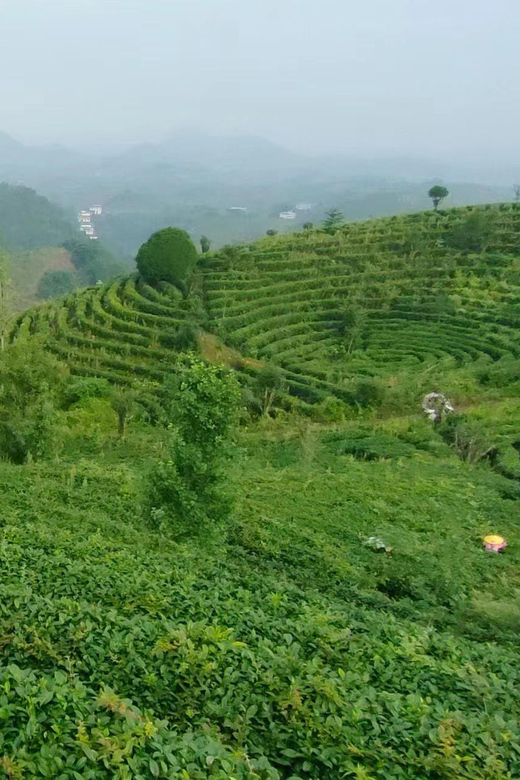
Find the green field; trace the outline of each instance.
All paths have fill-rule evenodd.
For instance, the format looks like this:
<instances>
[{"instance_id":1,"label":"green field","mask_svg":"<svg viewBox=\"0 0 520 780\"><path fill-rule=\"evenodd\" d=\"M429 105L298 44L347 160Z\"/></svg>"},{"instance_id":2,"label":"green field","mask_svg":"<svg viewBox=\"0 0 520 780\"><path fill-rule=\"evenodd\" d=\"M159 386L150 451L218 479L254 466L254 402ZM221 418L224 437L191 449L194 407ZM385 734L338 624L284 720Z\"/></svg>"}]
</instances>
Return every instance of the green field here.
<instances>
[{"instance_id":1,"label":"green field","mask_svg":"<svg viewBox=\"0 0 520 780\"><path fill-rule=\"evenodd\" d=\"M0 775L7 778L247 780L514 780L520 776L519 681L520 571L520 314L520 205L425 213L348 225L333 234L313 230L202 256L183 293L168 284L154 289L133 275L44 304L17 316L5 358L34 344L63 364L67 401L56 406L54 448L19 465L3 462L0 552ZM189 351L230 367L241 384L243 410L225 477L235 508L226 521L193 534L159 522L149 500L150 475L169 453L168 383ZM446 392L457 413L436 428L421 414L421 396L432 390ZM133 400L125 434L121 437L109 384ZM501 555L484 552L482 540L489 533L504 535L509 545ZM380 537L391 551L375 552L366 540Z\"/></svg>"}]
</instances>

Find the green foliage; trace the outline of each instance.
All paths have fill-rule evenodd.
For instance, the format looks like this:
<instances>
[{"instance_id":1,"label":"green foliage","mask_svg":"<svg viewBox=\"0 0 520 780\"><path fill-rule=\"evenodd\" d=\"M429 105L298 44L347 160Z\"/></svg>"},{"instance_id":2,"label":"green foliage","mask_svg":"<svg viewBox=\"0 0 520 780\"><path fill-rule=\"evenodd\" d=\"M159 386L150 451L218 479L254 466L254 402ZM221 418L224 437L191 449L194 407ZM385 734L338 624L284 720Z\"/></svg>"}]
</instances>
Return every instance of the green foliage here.
<instances>
[{"instance_id":1,"label":"green foliage","mask_svg":"<svg viewBox=\"0 0 520 780\"><path fill-rule=\"evenodd\" d=\"M261 406L262 414L266 416L269 415L278 394L285 386L285 382L283 372L279 367L272 365L267 365L258 371L255 384L256 396Z\"/></svg>"},{"instance_id":2,"label":"green foliage","mask_svg":"<svg viewBox=\"0 0 520 780\"><path fill-rule=\"evenodd\" d=\"M72 272L59 270L53 271L46 271L40 279L37 290L37 297L43 300L47 300L53 298L63 296L71 292L77 286L74 274Z\"/></svg>"},{"instance_id":3,"label":"green foliage","mask_svg":"<svg viewBox=\"0 0 520 780\"><path fill-rule=\"evenodd\" d=\"M0 183L0 233L3 238L2 243L12 251L20 251L60 245L74 235L74 228L60 208L50 202L44 197L36 194L34 190L24 186L16 186L5 183Z\"/></svg>"},{"instance_id":4,"label":"green foliage","mask_svg":"<svg viewBox=\"0 0 520 780\"><path fill-rule=\"evenodd\" d=\"M171 416L176 430L169 444L169 460L160 462L151 476L150 501L153 506L152 517L156 523L165 521L173 530L195 534L209 531L228 518L231 508L231 501L226 486L226 465L237 419L240 390L237 382L230 372L190 357L185 364L181 365L167 388L171 401Z\"/></svg>"},{"instance_id":5,"label":"green foliage","mask_svg":"<svg viewBox=\"0 0 520 780\"><path fill-rule=\"evenodd\" d=\"M498 455L497 447L482 428L469 420L462 414L450 414L439 427L439 433L444 439L449 444L456 450L460 457L470 463L477 463L485 459L490 459L493 463Z\"/></svg>"},{"instance_id":6,"label":"green foliage","mask_svg":"<svg viewBox=\"0 0 520 780\"><path fill-rule=\"evenodd\" d=\"M326 218L322 225L324 231L328 233L333 234L343 225L344 221L344 215L337 209L330 209L326 214Z\"/></svg>"},{"instance_id":7,"label":"green foliage","mask_svg":"<svg viewBox=\"0 0 520 780\"><path fill-rule=\"evenodd\" d=\"M94 377L75 377L68 381L63 390L62 395L62 405L64 409L69 409L74 406L82 403L93 398L107 398L110 394L110 384L106 379Z\"/></svg>"},{"instance_id":8,"label":"green foliage","mask_svg":"<svg viewBox=\"0 0 520 780\"><path fill-rule=\"evenodd\" d=\"M507 206L490 210L492 228L478 253L451 246L450 239L475 210L463 209L345 225L336 233L304 232L210 254L191 279L187 300L167 283L153 288L132 276L44 305L16 317L11 346L0 360L0 423L34 421L34 444L21 448L24 469L5 461L1 470L0 569L1 702L0 771L8 777L133 778L276 780L464 778L471 780L519 778L519 653L520 401L518 209ZM463 410L435 428L422 416L422 395L437 388ZM38 426L51 420L62 437L59 462L50 459ZM202 355L234 367L229 369L179 354L199 331ZM481 539L490 532L505 535L509 545L501 556L484 552ZM232 449L238 404L252 410ZM67 363L76 376L66 382L43 346ZM114 435L119 412L134 418L121 437ZM376 553L365 541L381 537L392 552ZM141 407L155 423L167 416L172 428L147 425ZM274 388L269 420L251 421L263 412ZM226 534L205 542L226 519Z\"/></svg>"},{"instance_id":9,"label":"green foliage","mask_svg":"<svg viewBox=\"0 0 520 780\"><path fill-rule=\"evenodd\" d=\"M136 411L137 405L137 399L134 393L127 388L114 388L110 396L111 405L117 416L118 422L118 433L120 437L124 437L126 432L127 423L132 418Z\"/></svg>"},{"instance_id":10,"label":"green foliage","mask_svg":"<svg viewBox=\"0 0 520 780\"><path fill-rule=\"evenodd\" d=\"M211 242L209 238L207 236L203 235L200 239L201 250L203 254L204 254L210 251Z\"/></svg>"},{"instance_id":11,"label":"green foliage","mask_svg":"<svg viewBox=\"0 0 520 780\"><path fill-rule=\"evenodd\" d=\"M435 210L437 211L438 207L443 200L448 197L449 193L448 189L443 186L435 185L428 192L428 196L432 201Z\"/></svg>"},{"instance_id":12,"label":"green foliage","mask_svg":"<svg viewBox=\"0 0 520 780\"><path fill-rule=\"evenodd\" d=\"M392 459L405 457L409 457L414 453L414 449L413 445L402 441L394 436L382 434L367 435L362 430L344 440L339 440L337 454L351 455L358 459L372 461L370 460ZM331 440L337 440L338 436L334 436Z\"/></svg>"},{"instance_id":13,"label":"green foliage","mask_svg":"<svg viewBox=\"0 0 520 780\"><path fill-rule=\"evenodd\" d=\"M123 268L119 261L102 246L99 241L94 241L82 236L77 236L64 242L63 246L70 254L72 262L80 279L86 285L95 285L99 280L103 281L109 279L122 272Z\"/></svg>"},{"instance_id":14,"label":"green foliage","mask_svg":"<svg viewBox=\"0 0 520 780\"><path fill-rule=\"evenodd\" d=\"M197 251L187 232L178 228L166 228L155 233L141 247L137 255L136 261L139 272L146 281L153 285L164 281L174 284L185 281L193 269L197 261Z\"/></svg>"},{"instance_id":15,"label":"green foliage","mask_svg":"<svg viewBox=\"0 0 520 780\"><path fill-rule=\"evenodd\" d=\"M120 385L135 386L146 382L144 394L149 415L158 421L163 380L177 363L179 353L198 350L207 330L217 336L224 351L222 360L239 371L245 402L253 417L262 413L265 404L255 385L258 372L265 363L282 370L285 384L277 390L268 415L297 411L309 418L323 419L317 406L332 398L357 410L346 415L358 414L357 382L374 381L385 391L368 402L361 393L361 409L416 410L422 393L431 389L432 370L440 381L465 375L466 386L460 390L469 398L476 390L476 374L469 369L477 362L481 376L519 355L515 333L520 323L515 303L520 285L517 257L520 211L511 203L500 207L455 209L435 215L426 213L345 225L336 233L313 231L281 236L244 247L232 246L206 255L182 292L168 281L153 287L133 275L17 317L11 337L40 332L51 350L69 362L76 374L105 377ZM452 245L465 238L468 227L483 226L484 236L479 253ZM495 383L481 384L490 394Z\"/></svg>"},{"instance_id":16,"label":"green foliage","mask_svg":"<svg viewBox=\"0 0 520 780\"><path fill-rule=\"evenodd\" d=\"M266 235L271 237L277 235L278 233L278 231L274 229L269 229L266 231Z\"/></svg>"},{"instance_id":17,"label":"green foliage","mask_svg":"<svg viewBox=\"0 0 520 780\"><path fill-rule=\"evenodd\" d=\"M359 380L353 391L353 400L363 408L369 407L376 408L383 403L385 396L385 390L380 381L371 379Z\"/></svg>"},{"instance_id":18,"label":"green foliage","mask_svg":"<svg viewBox=\"0 0 520 780\"><path fill-rule=\"evenodd\" d=\"M243 456L232 481L240 510L225 547L173 543L169 535L146 532L139 520L143 464L158 448L157 430L130 428L125 443L62 463L32 464L21 470L5 463L0 478L2 517L0 553L2 736L1 768L6 775L109 779L139 777L257 780L319 779L364 775L379 780L413 780L436 776L474 780L517 776L520 701L518 679L518 502L501 496L505 479L446 455L434 459L412 445L399 446L401 433L420 439L430 428L397 418L375 426L349 424L332 433L307 425L242 435ZM481 536L490 531L504 532L510 544L504 556L483 553ZM378 555L363 543L372 536L383 538L394 551Z\"/></svg>"},{"instance_id":19,"label":"green foliage","mask_svg":"<svg viewBox=\"0 0 520 780\"><path fill-rule=\"evenodd\" d=\"M64 382L63 368L35 342L17 344L0 354L0 454L5 458L17 464L26 463L28 459L41 459L52 454L56 445L58 416L57 407L60 391Z\"/></svg>"},{"instance_id":20,"label":"green foliage","mask_svg":"<svg viewBox=\"0 0 520 780\"><path fill-rule=\"evenodd\" d=\"M303 224L303 230L312 230L314 229L314 225L312 222L308 221Z\"/></svg>"},{"instance_id":21,"label":"green foliage","mask_svg":"<svg viewBox=\"0 0 520 780\"><path fill-rule=\"evenodd\" d=\"M464 220L455 225L451 233L448 238L448 242L450 246L456 249L467 252L481 252L485 250L488 240L491 238L493 229L493 214L483 212L479 211L475 211L467 216Z\"/></svg>"},{"instance_id":22,"label":"green foliage","mask_svg":"<svg viewBox=\"0 0 520 780\"><path fill-rule=\"evenodd\" d=\"M346 408L344 403L339 399L333 396L329 396L317 404L315 410L313 417L320 422L329 423L339 423L344 421Z\"/></svg>"},{"instance_id":23,"label":"green foliage","mask_svg":"<svg viewBox=\"0 0 520 780\"><path fill-rule=\"evenodd\" d=\"M180 326L178 330L172 339L172 345L178 352L183 352L196 351L198 344L197 339L198 333L198 329L192 324L187 323Z\"/></svg>"}]
</instances>

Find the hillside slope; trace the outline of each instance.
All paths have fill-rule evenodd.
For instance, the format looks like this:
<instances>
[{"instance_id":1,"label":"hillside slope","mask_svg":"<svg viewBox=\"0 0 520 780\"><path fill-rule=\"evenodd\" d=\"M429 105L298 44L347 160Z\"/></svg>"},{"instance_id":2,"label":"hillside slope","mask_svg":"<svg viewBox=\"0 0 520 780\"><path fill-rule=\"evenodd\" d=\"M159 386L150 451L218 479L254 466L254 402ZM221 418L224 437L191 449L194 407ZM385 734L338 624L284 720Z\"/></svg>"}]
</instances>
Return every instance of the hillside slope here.
<instances>
[{"instance_id":1,"label":"hillside slope","mask_svg":"<svg viewBox=\"0 0 520 780\"><path fill-rule=\"evenodd\" d=\"M183 299L174 288L155 290L131 276L25 313L16 323L12 338L26 331L47 333L49 347L66 357L73 369L81 373L114 372L119 381L133 381L136 375L153 386L170 370L180 331L195 327L212 332L235 352L248 359L242 365L245 382L254 362L275 364L283 373L286 391L280 395L288 409L296 406L302 410L333 397L348 405L375 401L382 390L409 386L410 376L419 376L441 364L443 377L462 367L497 363L502 358L517 358L520 348L517 330L520 320L515 306L520 299L520 207L514 204L495 207L456 209L440 214L428 213L349 224L333 235L312 231L269 239L247 247L224 250L202 258L191 284L191 294Z\"/></svg>"},{"instance_id":2,"label":"hillside slope","mask_svg":"<svg viewBox=\"0 0 520 780\"><path fill-rule=\"evenodd\" d=\"M11 185L0 182L0 243L11 251L21 251L59 246L74 235L75 227L62 210L28 187Z\"/></svg>"},{"instance_id":3,"label":"hillside slope","mask_svg":"<svg viewBox=\"0 0 520 780\"><path fill-rule=\"evenodd\" d=\"M23 434L34 403L51 412L54 448L20 466L5 462L1 472L0 563L1 729L0 774L8 778L231 780L514 780L520 776L520 651L520 366L517 326L519 208L454 211L350 225L333 235L313 231L202 257L186 295L167 285L155 290L132 276L81 291L18 316L12 335L16 347L0 354L3 376L23 380L11 407L0 408L5 430ZM251 413L237 432L223 478L236 503L224 526L212 516L201 534L187 532L157 504L152 476L159 465L171 467L172 404L182 406L182 391L165 402L163 385L187 349L234 367ZM459 413L435 427L420 412L422 392L438 388L449 392ZM40 340L78 376L100 377L120 386L114 395L108 382L71 378L61 366L44 367ZM486 534L503 534L508 548L499 555L483 549ZM272 416L255 413L251 398L264 407L274 391ZM122 432L118 411L128 399L131 414ZM64 385L53 403L48 375ZM203 427L212 426L211 408L199 409ZM28 415L19 410L29 387Z\"/></svg>"}]
</instances>

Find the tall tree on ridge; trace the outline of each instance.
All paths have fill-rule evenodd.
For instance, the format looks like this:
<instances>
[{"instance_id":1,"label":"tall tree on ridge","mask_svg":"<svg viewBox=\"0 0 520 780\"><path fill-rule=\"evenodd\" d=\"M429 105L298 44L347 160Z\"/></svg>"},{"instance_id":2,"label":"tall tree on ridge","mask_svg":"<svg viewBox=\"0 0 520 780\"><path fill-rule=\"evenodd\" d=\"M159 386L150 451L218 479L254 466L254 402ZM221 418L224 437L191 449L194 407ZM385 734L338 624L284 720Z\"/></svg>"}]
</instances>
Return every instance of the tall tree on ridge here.
<instances>
[{"instance_id":1,"label":"tall tree on ridge","mask_svg":"<svg viewBox=\"0 0 520 780\"><path fill-rule=\"evenodd\" d=\"M432 201L435 211L437 211L440 204L449 194L448 189L443 186L435 185L428 191L428 195Z\"/></svg>"}]
</instances>

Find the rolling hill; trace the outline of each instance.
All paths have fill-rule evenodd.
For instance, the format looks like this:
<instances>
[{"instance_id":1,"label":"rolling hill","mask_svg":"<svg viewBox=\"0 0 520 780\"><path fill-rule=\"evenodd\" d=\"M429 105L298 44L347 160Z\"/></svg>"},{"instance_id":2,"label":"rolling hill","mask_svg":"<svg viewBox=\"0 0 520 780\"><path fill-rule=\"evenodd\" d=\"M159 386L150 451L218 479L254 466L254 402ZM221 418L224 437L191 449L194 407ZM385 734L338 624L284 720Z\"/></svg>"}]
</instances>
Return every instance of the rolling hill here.
<instances>
[{"instance_id":1,"label":"rolling hill","mask_svg":"<svg viewBox=\"0 0 520 780\"><path fill-rule=\"evenodd\" d=\"M11 185L4 183L0 183L0 236L2 245L11 251L23 251L58 246L74 235L76 228L71 219L58 207L28 187Z\"/></svg>"},{"instance_id":2,"label":"rolling hill","mask_svg":"<svg viewBox=\"0 0 520 780\"><path fill-rule=\"evenodd\" d=\"M444 374L462 367L499 361L519 354L517 303L520 283L518 264L520 207L505 204L494 207L457 209L438 214L431 212L351 224L330 235L314 231L267 239L246 247L229 249L203 257L191 282L191 294L184 298L174 288L153 289L132 275L27 312L18 318L13 334L45 332L51 349L65 355L73 370L86 373L115 372L121 381L133 381L136 372L152 386L169 373L178 332L188 327L210 333L232 351L246 379L255 364L273 364L282 370L286 387L282 403L310 412L312 406L333 397L348 405L356 405L359 381L366 390L370 381L392 387L442 362Z\"/></svg>"},{"instance_id":3,"label":"rolling hill","mask_svg":"<svg viewBox=\"0 0 520 780\"><path fill-rule=\"evenodd\" d=\"M48 419L56 439L53 451L2 464L0 536L1 747L0 770L7 778L42 777L99 780L159 777L165 780L511 780L520 776L519 626L520 622L520 314L520 204L423 213L346 225L332 233L311 230L203 255L184 291L164 284L152 289L133 274L68 295L18 315L8 348L0 357L0 417L1 431L25 434L33 403L38 432ZM150 493L155 468L171 469L172 415L171 378L195 350L209 363L230 365L242 386L242 420L223 475L235 508L223 527L212 516L202 535L183 533ZM434 389L449 394L456 412L435 427L421 412L422 395ZM483 536L501 534L509 545L501 555L484 551ZM128 430L118 430L118 411L127 399ZM193 403L190 387L183 387L172 404ZM200 412L202 425L212 425L208 404Z\"/></svg>"}]
</instances>

